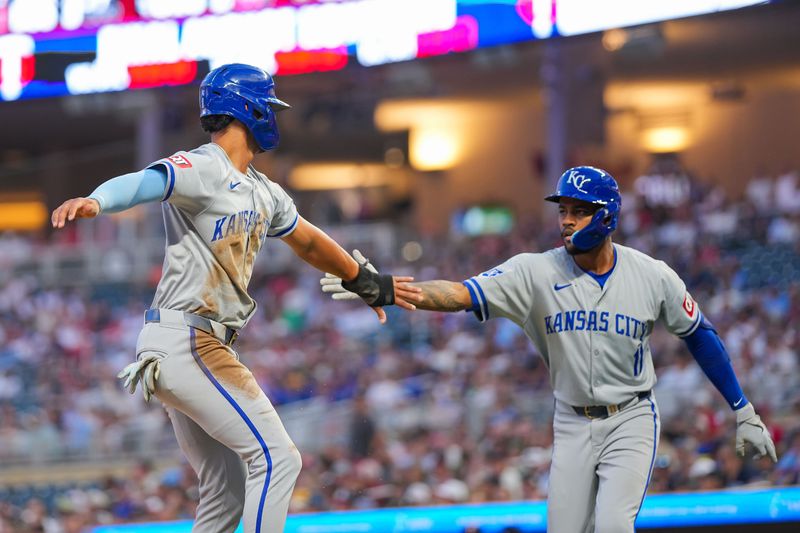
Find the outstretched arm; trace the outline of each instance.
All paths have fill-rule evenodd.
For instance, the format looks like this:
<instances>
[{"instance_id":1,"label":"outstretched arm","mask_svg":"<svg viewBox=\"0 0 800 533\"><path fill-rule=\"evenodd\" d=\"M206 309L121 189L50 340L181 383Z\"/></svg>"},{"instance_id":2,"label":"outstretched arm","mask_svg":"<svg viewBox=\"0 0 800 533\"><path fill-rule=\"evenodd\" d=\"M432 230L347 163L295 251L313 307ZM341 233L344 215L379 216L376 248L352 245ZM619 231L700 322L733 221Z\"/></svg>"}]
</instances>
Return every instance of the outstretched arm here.
<instances>
[{"instance_id":1,"label":"outstretched arm","mask_svg":"<svg viewBox=\"0 0 800 533\"><path fill-rule=\"evenodd\" d=\"M303 218L299 216L296 228L289 234L282 238L292 249L296 255L317 269L334 274L342 279L351 280L357 276L359 269L358 263L327 234Z\"/></svg>"},{"instance_id":2,"label":"outstretched arm","mask_svg":"<svg viewBox=\"0 0 800 533\"><path fill-rule=\"evenodd\" d=\"M74 198L66 201L53 211L51 218L53 227L62 228L67 221L71 221L77 218L93 218L102 212L111 213L122 211L143 203L163 199L167 184L167 177L162 167L156 167L112 178L99 186L87 197Z\"/></svg>"},{"instance_id":3,"label":"outstretched arm","mask_svg":"<svg viewBox=\"0 0 800 533\"><path fill-rule=\"evenodd\" d=\"M413 300L417 309L445 312L453 312L467 310L473 310L476 306L471 294L464 284L445 280L434 280L430 281L406 284L418 293L413 295ZM331 294L333 300L348 300L357 299L358 296L343 286L341 277L331 273L327 273L320 281L323 292ZM354 250L353 255L359 262L374 273L378 273L368 260L358 250Z\"/></svg>"},{"instance_id":4,"label":"outstretched arm","mask_svg":"<svg viewBox=\"0 0 800 533\"><path fill-rule=\"evenodd\" d=\"M434 311L453 312L471 309L473 305L468 289L462 283L444 280L433 280L424 282L412 283L411 285L421 290L421 301L415 303L418 309Z\"/></svg>"},{"instance_id":5,"label":"outstretched arm","mask_svg":"<svg viewBox=\"0 0 800 533\"><path fill-rule=\"evenodd\" d=\"M300 217L295 230L281 239L290 246L297 256L316 268L345 280L344 284L349 284L352 291L357 293L374 308L381 322L385 322L385 314L380 306L392 303L409 310L415 310L415 303L419 298L419 290L409 285L414 277L382 276L367 270L354 259L329 236L311 223Z\"/></svg>"}]
</instances>

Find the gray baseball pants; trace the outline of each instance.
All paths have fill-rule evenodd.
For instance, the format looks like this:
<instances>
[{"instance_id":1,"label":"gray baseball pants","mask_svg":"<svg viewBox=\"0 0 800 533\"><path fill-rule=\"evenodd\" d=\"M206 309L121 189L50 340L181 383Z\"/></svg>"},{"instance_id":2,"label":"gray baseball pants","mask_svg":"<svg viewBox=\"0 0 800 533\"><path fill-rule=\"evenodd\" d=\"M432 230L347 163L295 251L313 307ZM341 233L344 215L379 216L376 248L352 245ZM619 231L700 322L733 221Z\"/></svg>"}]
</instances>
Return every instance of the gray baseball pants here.
<instances>
[{"instance_id":1,"label":"gray baseball pants","mask_svg":"<svg viewBox=\"0 0 800 533\"><path fill-rule=\"evenodd\" d=\"M301 467L300 455L284 428L276 411L250 372L238 359L238 355L213 335L184 324L182 312L161 310L161 322L146 324L140 334L137 346L137 357L146 352L155 352L163 357L155 394L166 407L181 449L198 475L200 498L192 533L232 533L243 518L244 533L279 533L283 531L293 488Z\"/></svg>"},{"instance_id":2,"label":"gray baseball pants","mask_svg":"<svg viewBox=\"0 0 800 533\"><path fill-rule=\"evenodd\" d=\"M659 436L659 417L657 405L651 394L649 398L637 399L620 411L604 419L589 419L576 413L572 407L557 400L554 418L554 446L550 474L547 521L549 533L633 533L636 517L643 501L653 467Z\"/></svg>"}]
</instances>

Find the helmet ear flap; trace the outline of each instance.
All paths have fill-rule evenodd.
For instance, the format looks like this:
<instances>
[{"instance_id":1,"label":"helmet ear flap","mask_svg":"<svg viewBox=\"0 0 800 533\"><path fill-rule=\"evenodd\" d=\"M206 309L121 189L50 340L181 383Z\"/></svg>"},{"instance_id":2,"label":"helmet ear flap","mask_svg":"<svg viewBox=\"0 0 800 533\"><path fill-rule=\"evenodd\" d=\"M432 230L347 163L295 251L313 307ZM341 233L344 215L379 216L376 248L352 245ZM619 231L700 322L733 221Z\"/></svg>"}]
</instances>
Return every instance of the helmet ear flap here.
<instances>
[{"instance_id":1,"label":"helmet ear flap","mask_svg":"<svg viewBox=\"0 0 800 533\"><path fill-rule=\"evenodd\" d=\"M615 203L609 203L599 208L593 215L591 220L587 226L573 233L572 238L572 242L574 246L581 250L590 250L599 244L616 229L619 206Z\"/></svg>"},{"instance_id":2,"label":"helmet ear flap","mask_svg":"<svg viewBox=\"0 0 800 533\"><path fill-rule=\"evenodd\" d=\"M611 213L610 212L608 208L603 208L601 209L602 215L602 224L605 226L610 226L613 220L613 214Z\"/></svg>"},{"instance_id":3,"label":"helmet ear flap","mask_svg":"<svg viewBox=\"0 0 800 533\"><path fill-rule=\"evenodd\" d=\"M609 204L605 208L607 215L604 219L604 223L609 229L609 231L613 231L617 228L618 218L620 211L620 207L619 203L614 202Z\"/></svg>"}]
</instances>

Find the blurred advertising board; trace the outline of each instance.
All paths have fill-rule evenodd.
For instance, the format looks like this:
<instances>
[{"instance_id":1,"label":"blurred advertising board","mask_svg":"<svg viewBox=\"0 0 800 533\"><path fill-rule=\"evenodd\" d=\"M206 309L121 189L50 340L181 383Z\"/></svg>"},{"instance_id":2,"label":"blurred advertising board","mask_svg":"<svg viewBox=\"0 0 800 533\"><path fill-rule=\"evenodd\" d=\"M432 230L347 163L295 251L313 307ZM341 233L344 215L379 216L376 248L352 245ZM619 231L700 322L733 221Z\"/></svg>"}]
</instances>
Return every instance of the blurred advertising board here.
<instances>
[{"instance_id":1,"label":"blurred advertising board","mask_svg":"<svg viewBox=\"0 0 800 533\"><path fill-rule=\"evenodd\" d=\"M383 532L406 533L460 533L469 527L480 528L481 533L500 533L503 528L515 526L525 533L544 532L546 524L546 503L541 501L472 505L403 508L290 515L284 533L374 533ZM692 493L656 494L646 497L636 524L638 528L679 528L743 524L800 523L800 486L766 490L751 490ZM191 521L168 523L126 525L97 527L90 533L190 533Z\"/></svg>"}]
</instances>

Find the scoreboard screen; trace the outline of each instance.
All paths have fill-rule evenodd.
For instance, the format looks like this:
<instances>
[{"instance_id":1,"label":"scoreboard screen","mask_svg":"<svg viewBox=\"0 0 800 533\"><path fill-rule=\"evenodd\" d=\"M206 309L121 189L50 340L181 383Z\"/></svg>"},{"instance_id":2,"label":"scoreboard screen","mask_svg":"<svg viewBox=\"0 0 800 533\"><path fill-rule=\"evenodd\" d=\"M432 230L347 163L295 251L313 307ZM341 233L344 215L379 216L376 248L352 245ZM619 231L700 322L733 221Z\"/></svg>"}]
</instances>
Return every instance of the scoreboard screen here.
<instances>
[{"instance_id":1,"label":"scoreboard screen","mask_svg":"<svg viewBox=\"0 0 800 533\"><path fill-rule=\"evenodd\" d=\"M0 0L0 100L82 94L194 83L211 68L230 62L251 63L277 75L339 70L353 63L366 67L527 40L564 36L743 7L764 2L751 0L517 0Z\"/></svg>"}]
</instances>

